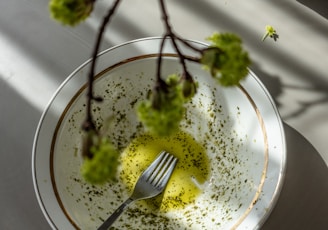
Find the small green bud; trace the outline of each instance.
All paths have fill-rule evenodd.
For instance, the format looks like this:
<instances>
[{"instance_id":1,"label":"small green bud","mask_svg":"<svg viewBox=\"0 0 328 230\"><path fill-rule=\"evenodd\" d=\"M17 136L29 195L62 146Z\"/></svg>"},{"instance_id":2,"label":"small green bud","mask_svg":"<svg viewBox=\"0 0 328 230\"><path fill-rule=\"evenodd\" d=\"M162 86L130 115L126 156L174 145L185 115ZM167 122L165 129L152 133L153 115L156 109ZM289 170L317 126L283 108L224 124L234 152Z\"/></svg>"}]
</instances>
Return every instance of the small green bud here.
<instances>
[{"instance_id":1,"label":"small green bud","mask_svg":"<svg viewBox=\"0 0 328 230\"><path fill-rule=\"evenodd\" d=\"M223 56L223 51L217 47L210 47L203 50L202 56L200 60L200 63L204 65L206 69L208 69L213 77L215 77L219 72L222 65L221 60L222 54Z\"/></svg>"},{"instance_id":2,"label":"small green bud","mask_svg":"<svg viewBox=\"0 0 328 230\"><path fill-rule=\"evenodd\" d=\"M190 74L187 72L182 78L182 92L185 99L191 99L196 93L197 89L197 85L194 81Z\"/></svg>"}]
</instances>

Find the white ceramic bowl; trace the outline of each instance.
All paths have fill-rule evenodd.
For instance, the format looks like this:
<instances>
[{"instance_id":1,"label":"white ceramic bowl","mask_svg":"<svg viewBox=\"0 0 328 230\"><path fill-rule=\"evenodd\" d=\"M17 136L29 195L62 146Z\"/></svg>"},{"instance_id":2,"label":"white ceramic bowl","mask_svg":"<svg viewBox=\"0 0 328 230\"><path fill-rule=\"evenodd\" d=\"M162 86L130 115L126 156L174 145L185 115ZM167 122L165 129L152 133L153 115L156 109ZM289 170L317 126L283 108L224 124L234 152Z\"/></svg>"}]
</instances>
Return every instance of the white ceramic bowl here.
<instances>
[{"instance_id":1,"label":"white ceramic bowl","mask_svg":"<svg viewBox=\"0 0 328 230\"><path fill-rule=\"evenodd\" d=\"M204 146L210 160L211 174L202 194L195 203L182 210L174 210L164 215L156 214L150 219L142 214L137 218L128 218L126 213L117 224L119 229L124 229L129 224L138 229L255 229L260 227L269 215L277 200L282 184L286 161L286 150L283 126L277 109L270 95L258 78L250 71L248 76L239 87L221 88L200 65L188 62L188 68L199 83L198 93L188 107L187 117L194 122L183 122L181 127ZM57 229L94 229L116 208L120 201L126 199L129 195L127 191L117 192L118 187L110 184L102 187L88 185L80 176L81 125L85 117L86 81L90 65L89 60L71 74L56 92L42 116L36 133L33 150L33 176L35 190L42 210L50 225ZM146 93L152 86L156 68L156 58L160 43L160 38L147 38L126 43L109 49L99 54L95 87L96 93L105 98L103 103L95 105L95 117L99 124L110 115L125 117L117 123L113 132L121 134L114 142L124 148L130 142L132 133L138 135L141 131L135 113L135 102L145 97ZM179 72L180 67L174 50L168 41L164 48L164 56L163 75ZM192 51L182 48L184 53L191 56L195 55ZM195 46L206 47L203 43L191 41ZM140 221L141 225L137 227L134 221Z\"/></svg>"}]
</instances>

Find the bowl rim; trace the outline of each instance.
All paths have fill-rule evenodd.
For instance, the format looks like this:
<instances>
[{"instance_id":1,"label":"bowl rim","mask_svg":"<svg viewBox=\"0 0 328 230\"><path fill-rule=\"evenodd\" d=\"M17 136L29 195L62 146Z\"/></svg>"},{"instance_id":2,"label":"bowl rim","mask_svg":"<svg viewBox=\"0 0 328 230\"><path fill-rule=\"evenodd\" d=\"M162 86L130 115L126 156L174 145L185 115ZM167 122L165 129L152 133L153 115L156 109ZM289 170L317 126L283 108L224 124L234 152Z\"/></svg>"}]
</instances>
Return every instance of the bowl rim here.
<instances>
[{"instance_id":1,"label":"bowl rim","mask_svg":"<svg viewBox=\"0 0 328 230\"><path fill-rule=\"evenodd\" d=\"M40 139L40 132L42 131L44 122L52 104L65 86L80 70L86 67L93 61L89 59L73 71L63 82L58 88L50 100L48 104L42 114L39 122L37 127L33 143L32 156L32 173L34 189L36 194L39 205L49 224L54 228L56 228L56 225L52 219L44 203L44 199L47 199L47 197L42 198L41 190L40 191L36 165L36 161L39 141ZM266 97L271 104L271 106L275 113L280 130L281 139L282 143L281 147L282 147L281 167L279 173L276 186L271 199L270 204L266 211L260 219L260 221L253 227L257 228L261 227L266 220L269 216L277 202L280 193L282 189L285 175L286 167L286 158L287 150L286 143L285 134L282 121L278 110L270 94L264 85L256 75L249 69L249 74L256 82L261 88ZM112 51L128 45L132 45L140 42L155 41L153 40L159 41L163 38L160 37L150 37L146 38L143 38L130 41L121 44L110 48L103 51L98 54L97 57L98 58ZM186 39L188 41L203 47L207 47L209 45L202 42ZM247 214L243 220L247 217ZM238 226L242 226L242 222L241 224ZM99 75L99 69L98 72Z\"/></svg>"}]
</instances>

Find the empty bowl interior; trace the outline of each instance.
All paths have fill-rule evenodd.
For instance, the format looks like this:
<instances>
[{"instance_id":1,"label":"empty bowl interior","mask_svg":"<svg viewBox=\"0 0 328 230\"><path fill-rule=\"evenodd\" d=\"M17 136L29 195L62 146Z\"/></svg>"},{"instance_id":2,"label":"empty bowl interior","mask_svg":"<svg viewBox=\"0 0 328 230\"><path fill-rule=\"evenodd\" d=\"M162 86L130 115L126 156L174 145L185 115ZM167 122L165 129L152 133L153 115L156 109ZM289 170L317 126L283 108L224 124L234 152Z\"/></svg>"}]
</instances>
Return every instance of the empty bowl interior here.
<instances>
[{"instance_id":1,"label":"empty bowl interior","mask_svg":"<svg viewBox=\"0 0 328 230\"><path fill-rule=\"evenodd\" d=\"M171 210L164 212L142 208L138 209L138 203L125 212L115 226L120 230L131 226L148 229L152 224L156 223L153 227L162 225L168 229L187 228L204 229L231 228L239 225L248 214L259 197L266 174L268 157L268 149L265 131L261 125L261 119L254 106L241 87L222 88L199 64L188 63L188 68L199 85L197 93L193 99L186 104L186 115L180 126L181 130L190 135L204 148L209 160L209 176L207 181L201 185L202 193L198 195L196 201L187 205L182 209ZM110 182L102 186L93 186L85 182L80 176L82 136L81 125L85 118L86 94L86 85L84 85L71 100L61 117L53 141L52 157L53 183L58 195L58 201L73 225L85 229L94 229L124 201L130 195L124 183L118 175L118 182ZM133 139L145 133L145 129L138 120L136 110L138 103L146 98L148 93L153 88L156 71L156 56L140 56L128 61L109 67L97 76L94 87L96 94L104 98L103 103L93 103L94 119L97 125L102 126L110 116L112 120L109 131L105 134L110 136L115 146L122 152ZM166 56L163 63L163 76L181 72L178 59L174 57Z\"/></svg>"}]
</instances>

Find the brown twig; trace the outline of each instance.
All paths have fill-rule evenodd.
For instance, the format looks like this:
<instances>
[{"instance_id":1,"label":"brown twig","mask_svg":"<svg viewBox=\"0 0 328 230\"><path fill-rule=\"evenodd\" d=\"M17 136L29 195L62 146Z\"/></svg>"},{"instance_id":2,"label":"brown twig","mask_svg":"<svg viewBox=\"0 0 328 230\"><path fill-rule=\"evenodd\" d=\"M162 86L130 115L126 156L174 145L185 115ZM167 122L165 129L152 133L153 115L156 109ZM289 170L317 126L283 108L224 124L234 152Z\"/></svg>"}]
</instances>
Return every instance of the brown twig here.
<instances>
[{"instance_id":1,"label":"brown twig","mask_svg":"<svg viewBox=\"0 0 328 230\"><path fill-rule=\"evenodd\" d=\"M116 0L113 4L111 8L109 10L107 14L103 19L102 23L98 31L98 33L96 41L92 55L92 60L90 70L88 77L88 79L87 106L86 104L87 113L85 122L83 124L83 129L86 130L92 130L96 131L96 129L92 116L92 101L102 101L102 97L95 97L93 91L93 86L97 56L99 49L103 36L104 31L106 26L109 22L116 10L121 0Z\"/></svg>"},{"instance_id":2,"label":"brown twig","mask_svg":"<svg viewBox=\"0 0 328 230\"><path fill-rule=\"evenodd\" d=\"M162 19L164 23L166 31L165 35L163 36L163 40L167 38L168 37L170 38L173 45L179 57L180 63L182 66L184 72L187 72L187 67L186 67L184 55L182 54L177 44L176 40L177 38L170 24L169 18L164 1L165 0L159 0L162 15Z\"/></svg>"},{"instance_id":3,"label":"brown twig","mask_svg":"<svg viewBox=\"0 0 328 230\"><path fill-rule=\"evenodd\" d=\"M157 63L157 78L154 89L155 91L162 90L166 90L167 86L165 82L161 77L161 73L163 50L164 46L167 38L169 38L173 46L176 51L180 61L183 71L182 76L184 79L189 78L190 81L191 76L188 72L186 64L186 60L195 62L199 62L199 58L191 58L184 55L181 51L177 43L180 42L184 45L193 50L201 54L203 50L196 47L191 44L182 38L175 34L170 24L169 18L164 1L166 0L159 0L160 7L162 15L162 19L164 23L165 27L165 33L162 38ZM107 25L115 12L121 0L116 0L110 8L107 14L103 19L102 23L99 29L92 55L92 60L90 70L88 77L88 85L87 98L86 111L87 109L86 119L83 125L83 130L92 130L97 132L93 119L92 112L92 101L102 101L102 98L94 96L93 85L95 73L95 68L100 45L102 40L106 25Z\"/></svg>"}]
</instances>

